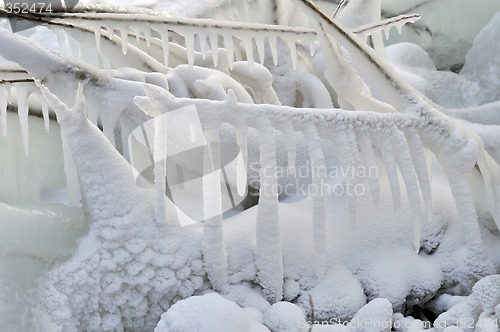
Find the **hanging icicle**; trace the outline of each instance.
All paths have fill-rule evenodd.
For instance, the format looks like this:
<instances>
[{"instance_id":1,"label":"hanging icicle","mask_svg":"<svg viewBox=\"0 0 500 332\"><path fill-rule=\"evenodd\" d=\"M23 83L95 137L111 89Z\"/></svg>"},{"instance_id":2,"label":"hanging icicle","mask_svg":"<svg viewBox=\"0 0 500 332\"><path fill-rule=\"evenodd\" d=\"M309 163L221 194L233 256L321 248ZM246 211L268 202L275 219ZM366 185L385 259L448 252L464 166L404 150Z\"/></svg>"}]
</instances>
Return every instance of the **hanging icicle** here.
<instances>
[{"instance_id":1,"label":"hanging icicle","mask_svg":"<svg viewBox=\"0 0 500 332\"><path fill-rule=\"evenodd\" d=\"M427 218L430 219L432 212L432 199L431 192L430 179L428 167L428 163L425 151L418 133L414 128L408 128L405 132L409 150L411 155L412 161L415 169L426 210Z\"/></svg>"},{"instance_id":2,"label":"hanging icicle","mask_svg":"<svg viewBox=\"0 0 500 332\"><path fill-rule=\"evenodd\" d=\"M421 226L422 218L419 189L417 177L405 136L403 132L394 127L392 130L392 134L391 138L396 161L399 167L405 186L409 203L413 218L414 249L418 253L420 249L421 241Z\"/></svg>"},{"instance_id":3,"label":"hanging icicle","mask_svg":"<svg viewBox=\"0 0 500 332\"><path fill-rule=\"evenodd\" d=\"M207 148L203 158L203 185L202 183L204 213L205 217L203 232L203 246L204 264L207 275L214 289L223 293L227 292L228 282L228 268L227 256L224 242L222 220L222 194L220 170L221 158L220 154L219 123L213 120L213 123L207 124L205 128L205 135L207 143Z\"/></svg>"},{"instance_id":4,"label":"hanging icicle","mask_svg":"<svg viewBox=\"0 0 500 332\"><path fill-rule=\"evenodd\" d=\"M212 54L213 65L216 67L218 66L218 60L219 54L218 47L219 37L216 33L212 32L210 32L209 35L209 41Z\"/></svg>"},{"instance_id":5,"label":"hanging icicle","mask_svg":"<svg viewBox=\"0 0 500 332\"><path fill-rule=\"evenodd\" d=\"M396 162L391 142L387 142L387 138L382 138L382 131L372 132L372 141L376 142L376 145L380 152L386 172L386 173L391 191L393 202L394 211L399 214L400 208L400 200L401 202L400 193L400 188Z\"/></svg>"},{"instance_id":6,"label":"hanging icicle","mask_svg":"<svg viewBox=\"0 0 500 332\"><path fill-rule=\"evenodd\" d=\"M278 51L277 40L277 36L272 34L268 36L268 42L273 60L274 65L277 66L278 62Z\"/></svg>"},{"instance_id":7,"label":"hanging icicle","mask_svg":"<svg viewBox=\"0 0 500 332\"><path fill-rule=\"evenodd\" d=\"M203 60L204 59L206 58L207 46L207 36L206 34L201 32L197 32L200 48L200 52Z\"/></svg>"},{"instance_id":8,"label":"hanging icicle","mask_svg":"<svg viewBox=\"0 0 500 332\"><path fill-rule=\"evenodd\" d=\"M160 35L161 42L162 44L162 48L164 60L164 65L167 66L169 65L169 33L167 29L158 29L160 30L156 30Z\"/></svg>"},{"instance_id":9,"label":"hanging icicle","mask_svg":"<svg viewBox=\"0 0 500 332\"><path fill-rule=\"evenodd\" d=\"M82 198L80 187L78 180L78 176L71 152L68 142L67 137L63 128L61 128L61 136L62 148L64 163L64 169L66 177L66 187L70 205L80 207Z\"/></svg>"},{"instance_id":10,"label":"hanging icicle","mask_svg":"<svg viewBox=\"0 0 500 332\"><path fill-rule=\"evenodd\" d=\"M119 30L121 41L122 52L125 56L127 54L128 48L128 26L119 26L118 30Z\"/></svg>"},{"instance_id":11,"label":"hanging icicle","mask_svg":"<svg viewBox=\"0 0 500 332\"><path fill-rule=\"evenodd\" d=\"M283 295L283 265L280 235L280 231L276 168L276 147L274 131L270 122L266 119L262 119L259 125L260 161L261 167L259 200L257 218L256 241L256 262L260 284L263 288L264 295L272 304L281 300Z\"/></svg>"}]
</instances>

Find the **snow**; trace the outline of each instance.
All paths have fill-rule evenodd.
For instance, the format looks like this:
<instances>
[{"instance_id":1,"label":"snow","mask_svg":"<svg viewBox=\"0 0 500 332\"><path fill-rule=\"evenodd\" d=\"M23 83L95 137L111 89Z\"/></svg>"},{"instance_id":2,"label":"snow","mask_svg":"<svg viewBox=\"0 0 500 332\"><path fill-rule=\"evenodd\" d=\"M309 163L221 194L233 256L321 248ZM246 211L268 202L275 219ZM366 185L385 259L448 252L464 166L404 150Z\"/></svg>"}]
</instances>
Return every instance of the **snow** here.
<instances>
[{"instance_id":1,"label":"snow","mask_svg":"<svg viewBox=\"0 0 500 332\"><path fill-rule=\"evenodd\" d=\"M197 331L215 332L226 331L235 331L264 332L269 330L250 316L246 311L231 301L224 299L221 295L214 293L210 293L202 296L195 296L178 302L171 307L166 313L162 315L160 321L154 330L156 332L174 332Z\"/></svg>"},{"instance_id":2,"label":"snow","mask_svg":"<svg viewBox=\"0 0 500 332\"><path fill-rule=\"evenodd\" d=\"M281 300L283 295L283 268L282 253L280 233L278 195L276 191L277 186L276 159L276 148L273 128L270 123L266 121L262 121L259 125L259 140L260 146L261 182L258 209L256 231L256 262L260 282L264 289L264 293L270 302L276 302Z\"/></svg>"},{"instance_id":3,"label":"snow","mask_svg":"<svg viewBox=\"0 0 500 332\"><path fill-rule=\"evenodd\" d=\"M301 321L305 321L304 313L300 308L293 304L288 302L279 302L274 304L265 312L264 319L265 325L273 332L303 332L307 331L306 327L301 328L300 325Z\"/></svg>"},{"instance_id":4,"label":"snow","mask_svg":"<svg viewBox=\"0 0 500 332\"><path fill-rule=\"evenodd\" d=\"M474 82L478 83L480 91L484 97L482 104L500 100L500 93L498 87L498 83L500 80L500 75L497 69L500 62L500 46L495 41L500 39L500 11L493 16L493 17L474 39L472 47L466 55L465 64L459 74ZM487 47L492 47L488 52L480 51Z\"/></svg>"}]
</instances>

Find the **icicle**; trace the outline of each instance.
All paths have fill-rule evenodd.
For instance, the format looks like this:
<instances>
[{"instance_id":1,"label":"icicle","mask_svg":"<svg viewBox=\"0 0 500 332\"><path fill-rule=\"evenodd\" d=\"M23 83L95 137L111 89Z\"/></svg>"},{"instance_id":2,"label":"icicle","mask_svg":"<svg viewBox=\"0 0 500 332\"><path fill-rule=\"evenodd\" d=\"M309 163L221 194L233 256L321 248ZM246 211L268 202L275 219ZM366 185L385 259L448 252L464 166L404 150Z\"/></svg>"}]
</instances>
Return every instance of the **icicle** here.
<instances>
[{"instance_id":1,"label":"icicle","mask_svg":"<svg viewBox=\"0 0 500 332\"><path fill-rule=\"evenodd\" d=\"M380 151L381 155L383 161L391 191L393 201L393 205L395 212L400 212L400 188L397 169L397 166L392 145L382 139L378 139L377 136L372 136L372 141L377 143L376 145ZM379 135L383 133L380 132L376 132L375 135Z\"/></svg>"},{"instance_id":2,"label":"icicle","mask_svg":"<svg viewBox=\"0 0 500 332\"><path fill-rule=\"evenodd\" d=\"M370 139L366 131L361 131L359 130L355 132L357 142L360 149L360 154L362 158L366 174L367 172L369 186L373 204L375 208L379 208L380 198L380 188L378 176L378 170L374 177L370 170L374 169L378 169L376 165L374 152L372 146Z\"/></svg>"},{"instance_id":3,"label":"icicle","mask_svg":"<svg viewBox=\"0 0 500 332\"><path fill-rule=\"evenodd\" d=\"M344 170L341 172L345 174L344 182L346 186L351 186L352 188L355 184L354 159L350 146L348 135L345 131L340 131L334 133L333 139L335 143L335 147L341 162L340 168ZM349 209L349 213L350 223L353 229L356 227L357 204L357 200L355 195L349 195L346 189L346 194L348 201Z\"/></svg>"},{"instance_id":4,"label":"icicle","mask_svg":"<svg viewBox=\"0 0 500 332\"><path fill-rule=\"evenodd\" d=\"M477 162L483 181L487 200L488 209L498 230L500 228L500 167L496 161L488 154L485 150L480 157Z\"/></svg>"},{"instance_id":5,"label":"icicle","mask_svg":"<svg viewBox=\"0 0 500 332\"><path fill-rule=\"evenodd\" d=\"M169 34L167 29L161 29L157 30L160 35L161 40L164 59L164 65L167 66L168 66L169 62Z\"/></svg>"},{"instance_id":6,"label":"icicle","mask_svg":"<svg viewBox=\"0 0 500 332\"><path fill-rule=\"evenodd\" d=\"M105 25L107 26L104 26L106 30L107 36L110 39L112 39L114 35L114 31L115 29L114 27L110 25Z\"/></svg>"},{"instance_id":7,"label":"icicle","mask_svg":"<svg viewBox=\"0 0 500 332\"><path fill-rule=\"evenodd\" d=\"M111 120L106 116L102 116L101 119L104 134L110 143L115 147L116 147L114 135L116 122Z\"/></svg>"},{"instance_id":8,"label":"icicle","mask_svg":"<svg viewBox=\"0 0 500 332\"><path fill-rule=\"evenodd\" d=\"M400 171L404 181L409 203L413 218L414 249L418 253L420 249L421 241L421 222L422 216L420 212L421 207L420 204L420 199L418 182L414 166L411 158L409 149L404 134L398 128L393 128L391 138L396 161L399 166Z\"/></svg>"},{"instance_id":9,"label":"icicle","mask_svg":"<svg viewBox=\"0 0 500 332\"><path fill-rule=\"evenodd\" d=\"M76 168L72 157L70 148L67 139L66 135L63 128L61 128L61 137L62 149L64 161L64 169L66 176L66 185L69 202L70 206L80 206L82 197L78 180L78 176Z\"/></svg>"},{"instance_id":10,"label":"icicle","mask_svg":"<svg viewBox=\"0 0 500 332\"><path fill-rule=\"evenodd\" d=\"M50 123L49 110L49 106L48 104L42 96L40 96L41 106L42 114L44 122L44 127L47 134L50 132Z\"/></svg>"},{"instance_id":11,"label":"icicle","mask_svg":"<svg viewBox=\"0 0 500 332\"><path fill-rule=\"evenodd\" d=\"M389 24L388 26L384 26L382 29L384 33L385 39L388 40L390 36L390 31L391 27Z\"/></svg>"},{"instance_id":12,"label":"icicle","mask_svg":"<svg viewBox=\"0 0 500 332\"><path fill-rule=\"evenodd\" d=\"M203 184L203 203L205 216L210 216L204 223L203 246L204 262L207 275L214 289L221 292L225 292L228 285L228 277L226 252L224 244L222 218L222 196L220 176L220 154L217 150L219 141L219 124L212 123L207 125L205 129L205 134L208 144L208 156L205 155L203 159L203 174L207 174L202 178ZM218 194L214 195L213 190L215 189ZM213 150L211 146L217 146Z\"/></svg>"},{"instance_id":13,"label":"icicle","mask_svg":"<svg viewBox=\"0 0 500 332\"><path fill-rule=\"evenodd\" d=\"M411 128L406 131L406 137L411 156L415 169L424 202L426 209L427 218L431 219L432 209L432 201L430 181L429 173L428 168L428 162L426 156L426 154L419 136L415 129Z\"/></svg>"},{"instance_id":14,"label":"icicle","mask_svg":"<svg viewBox=\"0 0 500 332\"><path fill-rule=\"evenodd\" d=\"M188 32L187 31L184 35L185 41L185 46L188 60L188 64L191 68L194 64L194 35L193 35Z\"/></svg>"},{"instance_id":15,"label":"icicle","mask_svg":"<svg viewBox=\"0 0 500 332\"><path fill-rule=\"evenodd\" d=\"M167 130L168 126L165 122L166 117L159 116L154 118L154 142L153 146L154 166L154 176L155 200L155 219L160 224L166 222L166 207L165 203L166 183L166 169L167 147Z\"/></svg>"},{"instance_id":16,"label":"icicle","mask_svg":"<svg viewBox=\"0 0 500 332\"><path fill-rule=\"evenodd\" d=\"M234 40L236 41L234 49L234 55L235 61L243 61L242 46L242 41L238 39Z\"/></svg>"},{"instance_id":17,"label":"icicle","mask_svg":"<svg viewBox=\"0 0 500 332\"><path fill-rule=\"evenodd\" d=\"M292 62L293 69L296 70L297 68L297 63L298 59L297 56L296 41L293 39L287 39L287 44L289 49Z\"/></svg>"},{"instance_id":18,"label":"icicle","mask_svg":"<svg viewBox=\"0 0 500 332\"><path fill-rule=\"evenodd\" d=\"M151 29L147 27L146 27L144 31L143 32L145 39L147 47L150 47L151 41Z\"/></svg>"},{"instance_id":19,"label":"icicle","mask_svg":"<svg viewBox=\"0 0 500 332\"><path fill-rule=\"evenodd\" d=\"M128 50L128 27L121 26L121 27L117 28L119 29L121 41L122 51L123 54L126 55Z\"/></svg>"},{"instance_id":20,"label":"icicle","mask_svg":"<svg viewBox=\"0 0 500 332\"><path fill-rule=\"evenodd\" d=\"M469 187L465 179L464 175L454 169L453 165L442 164L448 179L452 194L454 196L455 202L463 228L463 232L465 236L467 249L471 252L474 253L484 254L481 236L476 209Z\"/></svg>"},{"instance_id":21,"label":"icicle","mask_svg":"<svg viewBox=\"0 0 500 332\"><path fill-rule=\"evenodd\" d=\"M131 33L135 36L135 40L136 46L140 46L141 39L140 41L141 34L141 30L137 30L133 25L131 26L130 27Z\"/></svg>"},{"instance_id":22,"label":"icicle","mask_svg":"<svg viewBox=\"0 0 500 332\"><path fill-rule=\"evenodd\" d=\"M247 166L248 158L247 135L247 127L241 125L235 127L237 138L237 142L242 158L237 158L237 177L236 181L238 194L241 198L246 192L247 188Z\"/></svg>"},{"instance_id":23,"label":"icicle","mask_svg":"<svg viewBox=\"0 0 500 332\"><path fill-rule=\"evenodd\" d=\"M224 45L227 51L228 59L228 63L229 69L233 69L234 59L234 55L235 51L233 38L231 33L226 31L223 35Z\"/></svg>"},{"instance_id":24,"label":"icicle","mask_svg":"<svg viewBox=\"0 0 500 332\"><path fill-rule=\"evenodd\" d=\"M31 89L26 88L21 86L22 85L17 85L16 88L18 108L18 114L22 139L23 143L24 151L27 157L29 157L29 133L28 114L29 110L28 101L29 96L31 93Z\"/></svg>"},{"instance_id":25,"label":"icicle","mask_svg":"<svg viewBox=\"0 0 500 332\"><path fill-rule=\"evenodd\" d=\"M314 186L313 201L313 241L315 257L316 273L318 278L324 277L326 266L326 224L324 188L326 177L326 170L325 159L321 145L320 138L317 128L311 125L306 128L305 133L306 139L308 143L309 153L311 164L312 182Z\"/></svg>"},{"instance_id":26,"label":"icicle","mask_svg":"<svg viewBox=\"0 0 500 332\"><path fill-rule=\"evenodd\" d=\"M278 62L278 55L277 36L275 35L269 35L268 38L269 46L271 51L271 55L272 55L274 65L277 66Z\"/></svg>"},{"instance_id":27,"label":"icicle","mask_svg":"<svg viewBox=\"0 0 500 332\"><path fill-rule=\"evenodd\" d=\"M245 38L242 40L244 45L247 61L249 63L250 69L252 72L254 63L253 43L253 38Z\"/></svg>"},{"instance_id":28,"label":"icicle","mask_svg":"<svg viewBox=\"0 0 500 332\"><path fill-rule=\"evenodd\" d=\"M101 25L99 24L95 25L93 25L92 28L94 32L96 48L99 53L100 53L101 35Z\"/></svg>"},{"instance_id":29,"label":"icicle","mask_svg":"<svg viewBox=\"0 0 500 332\"><path fill-rule=\"evenodd\" d=\"M288 168L289 172L293 174L295 172L296 160L296 152L297 148L296 133L291 123L288 123L283 131L286 147L287 151L288 163Z\"/></svg>"},{"instance_id":30,"label":"icicle","mask_svg":"<svg viewBox=\"0 0 500 332\"><path fill-rule=\"evenodd\" d=\"M313 57L315 55L316 51L316 49L314 41L310 41L309 44L310 56Z\"/></svg>"},{"instance_id":31,"label":"icicle","mask_svg":"<svg viewBox=\"0 0 500 332\"><path fill-rule=\"evenodd\" d=\"M265 42L264 38L266 37L259 35L258 34L255 38L255 42L259 57L259 62L262 66L264 64L265 58Z\"/></svg>"},{"instance_id":32,"label":"icicle","mask_svg":"<svg viewBox=\"0 0 500 332\"><path fill-rule=\"evenodd\" d=\"M8 90L2 86L0 86L0 122L2 127L2 131L3 137L5 137L7 133L7 109L9 94Z\"/></svg>"},{"instance_id":33,"label":"icicle","mask_svg":"<svg viewBox=\"0 0 500 332\"><path fill-rule=\"evenodd\" d=\"M206 58L207 46L207 38L206 34L199 32L197 32L198 37L200 46L200 52L203 60L204 59Z\"/></svg>"},{"instance_id":34,"label":"icicle","mask_svg":"<svg viewBox=\"0 0 500 332\"><path fill-rule=\"evenodd\" d=\"M67 37L68 37L65 31L61 28L55 28L54 31L56 35L58 43L60 49L65 49L67 45Z\"/></svg>"},{"instance_id":35,"label":"icicle","mask_svg":"<svg viewBox=\"0 0 500 332\"><path fill-rule=\"evenodd\" d=\"M76 58L81 58L81 50L79 42L73 38L72 38L68 36L68 43L72 56Z\"/></svg>"},{"instance_id":36,"label":"icicle","mask_svg":"<svg viewBox=\"0 0 500 332\"><path fill-rule=\"evenodd\" d=\"M209 36L209 40L212 53L212 57L214 66L217 67L218 65L218 54L219 56L218 47L218 38L219 38L217 34L213 32L210 32Z\"/></svg>"},{"instance_id":37,"label":"icicle","mask_svg":"<svg viewBox=\"0 0 500 332\"><path fill-rule=\"evenodd\" d=\"M280 232L278 197L276 190L277 181L276 170L276 155L275 136L271 123L262 118L259 128L260 155L261 173L260 177L261 181L257 216L256 243L256 262L260 284L263 288L264 296L272 303L278 302L282 299L283 291L283 265Z\"/></svg>"}]
</instances>

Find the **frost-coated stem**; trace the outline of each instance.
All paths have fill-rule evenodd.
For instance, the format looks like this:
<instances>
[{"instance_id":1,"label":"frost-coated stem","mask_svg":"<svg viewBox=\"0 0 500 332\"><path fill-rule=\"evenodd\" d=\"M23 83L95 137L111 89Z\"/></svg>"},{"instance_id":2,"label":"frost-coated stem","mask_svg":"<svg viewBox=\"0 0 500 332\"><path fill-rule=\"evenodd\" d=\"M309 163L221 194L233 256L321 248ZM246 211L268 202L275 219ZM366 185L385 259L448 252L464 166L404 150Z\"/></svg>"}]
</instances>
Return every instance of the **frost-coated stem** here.
<instances>
[{"instance_id":1,"label":"frost-coated stem","mask_svg":"<svg viewBox=\"0 0 500 332\"><path fill-rule=\"evenodd\" d=\"M277 181L276 172L276 147L274 131L270 122L264 119L259 125L260 158L261 170L261 182L257 218L256 241L256 262L260 284L263 287L266 298L271 302L277 302L281 300L283 295L283 266L278 207Z\"/></svg>"},{"instance_id":2,"label":"frost-coated stem","mask_svg":"<svg viewBox=\"0 0 500 332\"><path fill-rule=\"evenodd\" d=\"M2 127L2 134L4 138L7 134L7 112L8 100L10 93L10 83L8 89L3 85L0 86L0 123Z\"/></svg>"},{"instance_id":3,"label":"frost-coated stem","mask_svg":"<svg viewBox=\"0 0 500 332\"><path fill-rule=\"evenodd\" d=\"M391 142L386 139L375 137L377 136L372 136L373 141L377 142L377 147L379 148L380 154L382 158L389 184L393 201L393 206L396 213L400 211L401 198L400 197L400 187L397 169L396 158L395 160L394 151ZM377 134L381 134L381 132L377 132Z\"/></svg>"},{"instance_id":4,"label":"frost-coated stem","mask_svg":"<svg viewBox=\"0 0 500 332\"><path fill-rule=\"evenodd\" d=\"M467 249L473 253L482 253L483 251L482 239L479 227L478 218L470 189L463 175L458 172L451 167L445 166L445 170L452 193L455 199L455 203L461 220L465 237Z\"/></svg>"},{"instance_id":5,"label":"frost-coated stem","mask_svg":"<svg viewBox=\"0 0 500 332\"><path fill-rule=\"evenodd\" d=\"M25 154L29 159L29 134L28 111L29 111L28 106L28 99L32 91L32 86L26 86L23 84L18 84L15 88L17 95L18 111L18 115L23 144Z\"/></svg>"}]
</instances>

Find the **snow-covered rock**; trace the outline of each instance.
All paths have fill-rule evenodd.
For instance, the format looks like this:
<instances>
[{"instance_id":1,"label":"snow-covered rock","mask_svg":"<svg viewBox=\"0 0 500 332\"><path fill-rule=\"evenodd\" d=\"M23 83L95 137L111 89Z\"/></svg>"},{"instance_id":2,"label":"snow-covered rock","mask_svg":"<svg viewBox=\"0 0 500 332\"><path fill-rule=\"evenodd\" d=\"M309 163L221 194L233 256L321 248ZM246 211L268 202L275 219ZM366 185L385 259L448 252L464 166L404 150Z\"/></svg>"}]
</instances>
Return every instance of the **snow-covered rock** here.
<instances>
[{"instance_id":1,"label":"snow-covered rock","mask_svg":"<svg viewBox=\"0 0 500 332\"><path fill-rule=\"evenodd\" d=\"M494 331L489 327L493 327L492 323L496 318L495 314L496 308L500 303L500 275L491 275L485 277L479 281L473 286L471 294L464 301L460 302L447 311L441 314L434 322L434 327L439 331L448 331L447 327L452 326L458 327L465 331Z\"/></svg>"},{"instance_id":2,"label":"snow-covered rock","mask_svg":"<svg viewBox=\"0 0 500 332\"><path fill-rule=\"evenodd\" d=\"M355 275L352 274L345 265L340 264L333 267L321 281L312 289L300 297L299 302L300 307L310 316L313 311L315 319L324 320L335 319L342 322L350 320L366 302L366 297L364 291ZM311 308L311 300L313 308Z\"/></svg>"},{"instance_id":3,"label":"snow-covered rock","mask_svg":"<svg viewBox=\"0 0 500 332\"><path fill-rule=\"evenodd\" d=\"M175 304L165 313L161 317L161 319L154 330L156 332L184 332L188 331L197 332L213 332L230 331L253 332L269 332L269 329L255 320L243 309L233 302L228 300L216 293L211 293L201 296L194 296L180 301Z\"/></svg>"}]
</instances>

